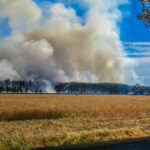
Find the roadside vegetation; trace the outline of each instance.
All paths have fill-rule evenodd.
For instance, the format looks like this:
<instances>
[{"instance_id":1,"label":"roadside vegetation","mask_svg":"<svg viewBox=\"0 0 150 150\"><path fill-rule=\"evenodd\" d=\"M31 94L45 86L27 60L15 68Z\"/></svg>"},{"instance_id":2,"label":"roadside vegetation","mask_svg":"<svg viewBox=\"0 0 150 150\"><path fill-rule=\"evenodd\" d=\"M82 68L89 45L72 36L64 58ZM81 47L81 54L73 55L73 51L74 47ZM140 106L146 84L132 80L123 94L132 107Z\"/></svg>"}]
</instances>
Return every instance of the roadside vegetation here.
<instances>
[{"instance_id":1,"label":"roadside vegetation","mask_svg":"<svg viewBox=\"0 0 150 150\"><path fill-rule=\"evenodd\" d=\"M126 140L136 138L141 138L146 137L150 135L150 96L127 96L85 95L16 95L0 95L0 149L7 150L13 149L16 150L24 150L38 147L53 146L69 145L76 144L81 144L99 142L102 144L110 142Z\"/></svg>"}]
</instances>

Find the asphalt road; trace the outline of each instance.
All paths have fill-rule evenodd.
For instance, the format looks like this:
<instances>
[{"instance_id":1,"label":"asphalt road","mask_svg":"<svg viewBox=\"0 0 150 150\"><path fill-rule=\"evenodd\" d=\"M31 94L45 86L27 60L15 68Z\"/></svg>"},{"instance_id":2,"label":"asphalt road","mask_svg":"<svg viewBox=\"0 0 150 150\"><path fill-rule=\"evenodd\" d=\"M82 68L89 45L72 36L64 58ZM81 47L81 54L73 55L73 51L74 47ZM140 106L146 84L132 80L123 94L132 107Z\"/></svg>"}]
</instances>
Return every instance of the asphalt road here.
<instances>
[{"instance_id":1,"label":"asphalt road","mask_svg":"<svg viewBox=\"0 0 150 150\"><path fill-rule=\"evenodd\" d=\"M70 146L59 147L51 148L53 147L42 148L38 148L34 150L150 150L150 138L146 139L143 139L137 140L133 142L128 142L117 144L113 144L102 146L101 147L99 143L95 144L86 145Z\"/></svg>"}]
</instances>

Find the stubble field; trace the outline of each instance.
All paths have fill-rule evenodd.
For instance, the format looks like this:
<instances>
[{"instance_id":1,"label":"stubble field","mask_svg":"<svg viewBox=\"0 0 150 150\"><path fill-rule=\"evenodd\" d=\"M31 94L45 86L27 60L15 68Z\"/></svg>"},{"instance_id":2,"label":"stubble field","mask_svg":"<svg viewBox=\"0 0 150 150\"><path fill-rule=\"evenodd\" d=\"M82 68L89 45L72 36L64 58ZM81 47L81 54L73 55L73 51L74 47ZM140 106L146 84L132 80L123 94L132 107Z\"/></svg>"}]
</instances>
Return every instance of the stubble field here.
<instances>
[{"instance_id":1,"label":"stubble field","mask_svg":"<svg viewBox=\"0 0 150 150\"><path fill-rule=\"evenodd\" d=\"M38 147L53 146L57 146L75 144L81 144L85 143L98 142L102 143L116 141L125 140L135 138L140 138L150 136L150 96L140 96L98 95L5 95L1 94L0 97L0 149L29 149Z\"/></svg>"}]
</instances>

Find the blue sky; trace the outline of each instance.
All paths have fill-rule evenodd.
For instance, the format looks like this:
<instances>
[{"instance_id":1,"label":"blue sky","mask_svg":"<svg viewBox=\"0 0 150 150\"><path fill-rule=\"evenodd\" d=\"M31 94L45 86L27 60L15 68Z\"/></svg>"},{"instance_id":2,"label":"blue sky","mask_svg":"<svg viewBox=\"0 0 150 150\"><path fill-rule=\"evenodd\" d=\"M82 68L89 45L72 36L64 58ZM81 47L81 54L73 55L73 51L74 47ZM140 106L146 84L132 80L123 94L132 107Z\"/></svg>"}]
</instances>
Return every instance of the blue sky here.
<instances>
[{"instance_id":1,"label":"blue sky","mask_svg":"<svg viewBox=\"0 0 150 150\"><path fill-rule=\"evenodd\" d=\"M150 41L150 34L149 29L145 28L145 26L143 22L138 20L136 16L137 16L137 13L139 13L141 9L141 6L139 1L137 0L132 0L132 2L130 2L130 5L124 5L120 7L123 13L123 17L124 16L122 23L121 21L121 29L120 27L121 35L121 39L122 41L137 42L143 42L148 41L146 42ZM130 12L130 14L125 16L124 15L126 11Z\"/></svg>"},{"instance_id":2,"label":"blue sky","mask_svg":"<svg viewBox=\"0 0 150 150\"><path fill-rule=\"evenodd\" d=\"M123 10L123 15L125 11L129 11L130 13L130 15L124 17L123 20L120 25L120 29L121 33L120 37L121 39L124 43L125 49L128 54L128 57L135 59L138 64L137 65L135 68L135 71L139 77L142 83L146 85L150 85L150 73L149 69L150 63L150 28L146 28L143 22L138 20L136 17L137 13L139 13L139 12L141 8L140 2L137 0L132 0L132 3L129 5L125 6L125 5L121 7L122 12Z\"/></svg>"},{"instance_id":3,"label":"blue sky","mask_svg":"<svg viewBox=\"0 0 150 150\"><path fill-rule=\"evenodd\" d=\"M143 23L137 19L137 13L141 10L141 6L138 0L133 0L129 2L131 3L122 5L119 7L122 12L122 21L118 23L118 24L120 31L120 38L124 45L125 51L127 52L127 56L134 59L137 63L137 66L135 67L135 71L144 85L150 85L150 72L148 68L150 64L150 27L149 29L145 27L144 23ZM6 36L11 34L11 30L8 24L8 19L0 16L1 20L0 25L0 38L2 38ZM66 0L66 7L73 7L76 11L78 16L84 17L86 10L87 12L86 7L82 6L77 3L69 3L69 0ZM42 2L50 2L54 3L62 0L34 0L41 8L42 6Z\"/></svg>"}]
</instances>

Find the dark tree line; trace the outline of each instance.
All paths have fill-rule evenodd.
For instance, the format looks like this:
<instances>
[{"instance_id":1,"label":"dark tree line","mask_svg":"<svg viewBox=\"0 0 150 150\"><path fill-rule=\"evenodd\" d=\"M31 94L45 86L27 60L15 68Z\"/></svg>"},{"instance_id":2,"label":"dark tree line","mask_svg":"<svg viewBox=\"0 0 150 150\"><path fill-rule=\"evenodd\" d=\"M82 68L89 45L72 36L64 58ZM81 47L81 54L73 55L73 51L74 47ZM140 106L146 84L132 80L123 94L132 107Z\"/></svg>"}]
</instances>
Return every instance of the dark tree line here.
<instances>
[{"instance_id":1,"label":"dark tree line","mask_svg":"<svg viewBox=\"0 0 150 150\"><path fill-rule=\"evenodd\" d=\"M28 92L29 90L26 86L26 85L25 81L11 81L8 79L2 82L4 83L0 85L0 92L13 93L19 93ZM32 81L30 81L29 83L31 86L32 82Z\"/></svg>"},{"instance_id":2,"label":"dark tree line","mask_svg":"<svg viewBox=\"0 0 150 150\"><path fill-rule=\"evenodd\" d=\"M75 94L118 94L129 95L127 94L140 95L150 95L150 87L148 87L142 86L138 84L134 86L132 86L124 84L106 83L79 83L73 82L71 83L58 83L58 84L54 86L54 90L58 93ZM7 80L3 81L0 81L0 93L45 93L43 92L46 85L42 84L42 82L34 81L24 81L18 80L20 81L14 81Z\"/></svg>"},{"instance_id":3,"label":"dark tree line","mask_svg":"<svg viewBox=\"0 0 150 150\"><path fill-rule=\"evenodd\" d=\"M55 86L55 91L58 93L76 94L119 94L126 95L130 94L135 95L150 95L150 87L145 87L138 84L134 85L136 86L131 86L124 84L120 84L102 83L60 83Z\"/></svg>"},{"instance_id":4,"label":"dark tree line","mask_svg":"<svg viewBox=\"0 0 150 150\"><path fill-rule=\"evenodd\" d=\"M34 89L34 82L30 80L28 81L20 81L22 80L14 81L16 80L10 81L8 78L7 80L1 81L0 84L0 93L27 93L31 91L35 93L40 93L42 92L41 89Z\"/></svg>"}]
</instances>

